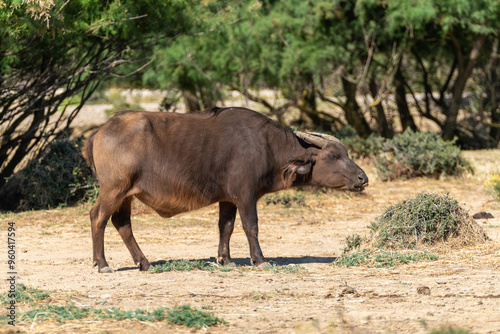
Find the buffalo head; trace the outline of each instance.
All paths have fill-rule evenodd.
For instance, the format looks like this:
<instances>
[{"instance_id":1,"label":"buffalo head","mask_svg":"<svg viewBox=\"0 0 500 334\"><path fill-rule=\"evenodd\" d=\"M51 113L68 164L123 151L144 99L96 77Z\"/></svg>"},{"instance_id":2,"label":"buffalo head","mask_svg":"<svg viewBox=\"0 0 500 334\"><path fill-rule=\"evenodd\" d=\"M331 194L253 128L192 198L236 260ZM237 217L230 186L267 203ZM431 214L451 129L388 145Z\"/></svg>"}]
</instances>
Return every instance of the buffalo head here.
<instances>
[{"instance_id":1,"label":"buffalo head","mask_svg":"<svg viewBox=\"0 0 500 334\"><path fill-rule=\"evenodd\" d=\"M332 188L338 188L347 189L353 191L362 191L368 184L368 178L364 171L353 161L349 157L346 149L337 138L328 135L316 133L306 133L295 131L296 136L309 143L322 148L317 150L295 168L298 175L307 175L309 179L307 184Z\"/></svg>"}]
</instances>

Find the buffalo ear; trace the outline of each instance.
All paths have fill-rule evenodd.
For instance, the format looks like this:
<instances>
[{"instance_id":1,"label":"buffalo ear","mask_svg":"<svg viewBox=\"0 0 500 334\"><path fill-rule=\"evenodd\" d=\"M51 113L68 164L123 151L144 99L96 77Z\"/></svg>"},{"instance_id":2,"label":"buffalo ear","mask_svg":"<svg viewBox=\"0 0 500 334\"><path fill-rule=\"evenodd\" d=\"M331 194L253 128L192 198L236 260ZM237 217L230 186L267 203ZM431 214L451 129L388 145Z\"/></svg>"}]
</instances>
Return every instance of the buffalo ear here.
<instances>
[{"instance_id":1,"label":"buffalo ear","mask_svg":"<svg viewBox=\"0 0 500 334\"><path fill-rule=\"evenodd\" d=\"M297 174L304 175L308 174L311 170L311 162L306 162L308 163L303 164L299 166L298 166L296 170Z\"/></svg>"},{"instance_id":2,"label":"buffalo ear","mask_svg":"<svg viewBox=\"0 0 500 334\"><path fill-rule=\"evenodd\" d=\"M311 160L295 160L288 163L283 169L282 178L285 188L289 188L297 178L297 174L303 177L307 175L311 172L312 164Z\"/></svg>"}]
</instances>

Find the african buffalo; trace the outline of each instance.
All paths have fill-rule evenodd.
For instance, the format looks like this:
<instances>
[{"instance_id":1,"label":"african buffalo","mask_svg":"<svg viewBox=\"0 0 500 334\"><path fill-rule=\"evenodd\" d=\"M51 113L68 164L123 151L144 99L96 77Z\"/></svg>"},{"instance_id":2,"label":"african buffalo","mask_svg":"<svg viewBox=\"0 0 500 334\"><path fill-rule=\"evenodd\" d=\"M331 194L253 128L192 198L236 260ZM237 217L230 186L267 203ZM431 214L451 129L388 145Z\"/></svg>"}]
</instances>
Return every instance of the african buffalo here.
<instances>
[{"instance_id":1,"label":"african buffalo","mask_svg":"<svg viewBox=\"0 0 500 334\"><path fill-rule=\"evenodd\" d=\"M90 212L93 247L93 261L100 272L112 272L104 256L104 231L109 217L130 251L134 263L146 271L151 265L138 246L131 229L131 203L133 196L152 208L164 218L219 202L219 238L218 261L223 264L231 263L229 245L237 209L249 243L251 262L257 266L265 262L258 240L258 221L256 205L258 199L265 194L296 186L306 185L362 191L367 185L368 179L364 171L349 158L346 150L336 137L293 131L254 111L242 108L213 108L197 114L181 114L158 112L126 111L114 116L88 138L84 149L86 158L100 185L99 197Z\"/></svg>"}]
</instances>

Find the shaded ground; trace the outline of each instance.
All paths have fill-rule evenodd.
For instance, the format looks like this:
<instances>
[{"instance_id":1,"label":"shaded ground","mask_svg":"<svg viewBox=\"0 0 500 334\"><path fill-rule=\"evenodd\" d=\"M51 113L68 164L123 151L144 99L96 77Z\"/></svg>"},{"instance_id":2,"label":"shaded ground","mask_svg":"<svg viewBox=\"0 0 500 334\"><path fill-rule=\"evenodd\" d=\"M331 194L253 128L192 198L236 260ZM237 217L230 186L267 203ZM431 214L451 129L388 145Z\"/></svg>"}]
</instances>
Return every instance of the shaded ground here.
<instances>
[{"instance_id":1,"label":"shaded ground","mask_svg":"<svg viewBox=\"0 0 500 334\"><path fill-rule=\"evenodd\" d=\"M293 205L289 208L259 203L261 245L266 258L279 265L300 265L300 269L283 267L277 271L249 268L248 245L238 219L231 243L231 253L237 264L244 266L228 271L207 271L169 272L158 274L142 273L132 266L130 256L118 234L110 223L105 238L107 260L116 272L108 275L99 273L92 267L90 229L88 217L89 206L29 212L0 216L2 239L6 240L7 222L15 221L17 229L17 252L18 282L31 287L52 291L50 302L64 304L70 299L80 306L117 307L128 310L140 308L151 310L163 306L170 307L187 304L198 308L205 307L228 322L226 326L197 330L163 324L134 321L70 322L62 325L35 322L16 326L16 330L32 332L149 332L274 333L428 333L430 329L449 325L470 329L478 333L500 333L500 204L487 192L486 183L500 167L500 150L465 153L476 167L476 174L462 179L421 179L383 183L377 180L373 167L360 163L370 177L370 185L363 194L336 192L318 193L306 192L306 206ZM449 250L435 262L424 262L391 268L341 268L330 265L342 252L345 237L353 233L367 233L367 225L389 205L420 192L448 193L468 209L471 214L481 211L490 212L496 218L477 220L493 241L475 248ZM164 220L142 205L135 202L133 222L134 231L139 244L150 261L158 263L173 259L199 259L214 262L218 243L217 221L218 207L213 206ZM428 287L431 294L420 294L418 287ZM18 312L26 311L26 306L18 305Z\"/></svg>"}]
</instances>

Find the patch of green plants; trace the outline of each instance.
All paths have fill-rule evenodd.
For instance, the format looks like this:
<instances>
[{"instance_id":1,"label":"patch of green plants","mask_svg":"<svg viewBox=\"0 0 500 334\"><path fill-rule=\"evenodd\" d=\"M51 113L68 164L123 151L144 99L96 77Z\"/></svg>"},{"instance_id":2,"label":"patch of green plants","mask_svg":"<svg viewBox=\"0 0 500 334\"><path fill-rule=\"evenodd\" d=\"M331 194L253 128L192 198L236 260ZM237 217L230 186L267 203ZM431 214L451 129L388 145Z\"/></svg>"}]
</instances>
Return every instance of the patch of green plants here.
<instances>
[{"instance_id":1,"label":"patch of green plants","mask_svg":"<svg viewBox=\"0 0 500 334\"><path fill-rule=\"evenodd\" d=\"M227 322L215 316L211 313L206 312L191 308L188 304L184 306L177 307L172 310L168 312L167 320L172 323L189 327L201 328L201 327L218 325L219 324L227 324Z\"/></svg>"},{"instance_id":2,"label":"patch of green plants","mask_svg":"<svg viewBox=\"0 0 500 334\"><path fill-rule=\"evenodd\" d=\"M407 253L397 252L383 251L377 254L374 254L375 263L375 267L393 267L400 264L407 264L411 262L428 261L434 261L438 259L437 255L426 252L411 252Z\"/></svg>"},{"instance_id":3,"label":"patch of green plants","mask_svg":"<svg viewBox=\"0 0 500 334\"><path fill-rule=\"evenodd\" d=\"M467 172L473 172L473 166L462 155L460 148L455 145L455 141L444 141L437 133L431 132L414 132L409 128L405 132L396 136L392 139L385 141L382 150L383 154L379 154L375 160L375 164L378 175L383 181L398 179L407 179L422 176L432 177L449 176L460 176Z\"/></svg>"},{"instance_id":4,"label":"patch of green plants","mask_svg":"<svg viewBox=\"0 0 500 334\"><path fill-rule=\"evenodd\" d=\"M345 241L346 245L346 246L343 250L344 253L346 253L350 251L361 247L362 239L360 235L356 233L353 234L348 236L347 236Z\"/></svg>"},{"instance_id":5,"label":"patch of green plants","mask_svg":"<svg viewBox=\"0 0 500 334\"><path fill-rule=\"evenodd\" d=\"M370 262L370 257L372 253L372 251L367 249L363 249L359 251L347 254L343 254L334 261L334 264L338 266L346 267L359 266L364 265Z\"/></svg>"},{"instance_id":6,"label":"patch of green plants","mask_svg":"<svg viewBox=\"0 0 500 334\"><path fill-rule=\"evenodd\" d=\"M428 261L434 261L438 259L437 255L426 252L419 252L415 251L411 252L383 251L371 249L363 249L359 251L347 254L342 254L334 263L338 266L348 267L366 265L369 267L382 267L387 268L394 267L398 265L407 264L411 262Z\"/></svg>"},{"instance_id":7,"label":"patch of green plants","mask_svg":"<svg viewBox=\"0 0 500 334\"><path fill-rule=\"evenodd\" d=\"M306 205L305 201L306 197L303 192L295 192L292 196L288 193L277 193L264 196L264 201L265 205L280 205L284 208L289 208L293 205L300 206L304 206Z\"/></svg>"},{"instance_id":8,"label":"patch of green plants","mask_svg":"<svg viewBox=\"0 0 500 334\"><path fill-rule=\"evenodd\" d=\"M377 156L383 150L386 139L376 134L371 134L368 138L364 139L359 137L350 136L352 137L346 137L341 140L343 144L349 152L350 156L356 159L361 158L372 158Z\"/></svg>"},{"instance_id":9,"label":"patch of green plants","mask_svg":"<svg viewBox=\"0 0 500 334\"><path fill-rule=\"evenodd\" d=\"M139 309L132 311L126 311L119 308L99 309L88 307L78 307L69 301L65 306L47 305L39 305L28 311L19 315L18 320L21 323L37 321L53 320L60 324L74 320L86 320L97 321L107 319L112 319L118 321L128 319L136 319L140 321L166 321L175 324L198 328L227 323L222 319L218 318L211 313L205 312L191 307L187 305L176 307L172 309L164 307L150 311Z\"/></svg>"},{"instance_id":10,"label":"patch of green plants","mask_svg":"<svg viewBox=\"0 0 500 334\"><path fill-rule=\"evenodd\" d=\"M306 271L307 270L303 267L299 265L279 265L272 263L274 264L269 265L264 268L266 270L272 270L274 274L283 273L295 274L297 273Z\"/></svg>"},{"instance_id":11,"label":"patch of green plants","mask_svg":"<svg viewBox=\"0 0 500 334\"><path fill-rule=\"evenodd\" d=\"M380 248L400 249L405 248L409 249L414 248L419 244L431 245L454 237L460 237L465 243L485 241L487 237L481 227L470 218L467 211L461 207L457 201L447 195L441 195L433 193L422 193L387 208L384 213L373 221L370 227L373 237L373 246Z\"/></svg>"},{"instance_id":12,"label":"patch of green plants","mask_svg":"<svg viewBox=\"0 0 500 334\"><path fill-rule=\"evenodd\" d=\"M455 328L450 326L450 327L443 328L439 329L433 329L428 333L431 334L472 334L472 331L471 331L467 329L459 328Z\"/></svg>"},{"instance_id":13,"label":"patch of green plants","mask_svg":"<svg viewBox=\"0 0 500 334\"><path fill-rule=\"evenodd\" d=\"M49 292L41 290L35 288L27 287L21 283L17 283L16 286L15 299L16 303L31 303L37 301L44 300L50 296ZM8 297L8 293L2 293L0 297L2 304L7 304L12 300Z\"/></svg>"},{"instance_id":14,"label":"patch of green plants","mask_svg":"<svg viewBox=\"0 0 500 334\"><path fill-rule=\"evenodd\" d=\"M36 158L28 162L27 166L19 172L18 177L21 179L19 189L22 195L23 201L22 209L41 209L58 207L62 204L71 204L79 202L95 201L98 193L98 189L97 182L93 179L91 171L86 162L82 154L82 150L84 139L82 136L73 140L64 139L52 141L43 152Z\"/></svg>"},{"instance_id":15,"label":"patch of green plants","mask_svg":"<svg viewBox=\"0 0 500 334\"><path fill-rule=\"evenodd\" d=\"M156 273L160 273L172 271L180 271L201 270L212 271L216 268L209 263L205 261L199 260L195 260L193 261L181 259L182 260L171 260L159 265L156 265L149 269L149 272Z\"/></svg>"},{"instance_id":16,"label":"patch of green plants","mask_svg":"<svg viewBox=\"0 0 500 334\"><path fill-rule=\"evenodd\" d=\"M356 234L350 235L346 238L344 252L333 264L346 267L366 265L377 267L389 267L419 261L433 261L438 259L437 255L428 252L408 251L418 247L430 246L453 239L454 244L465 245L471 245L484 242L489 239L484 231L474 220L470 218L467 211L461 207L457 201L447 195L441 195L433 193L421 193L387 208L383 214L375 219L370 225L371 235L363 237Z\"/></svg>"}]
</instances>

